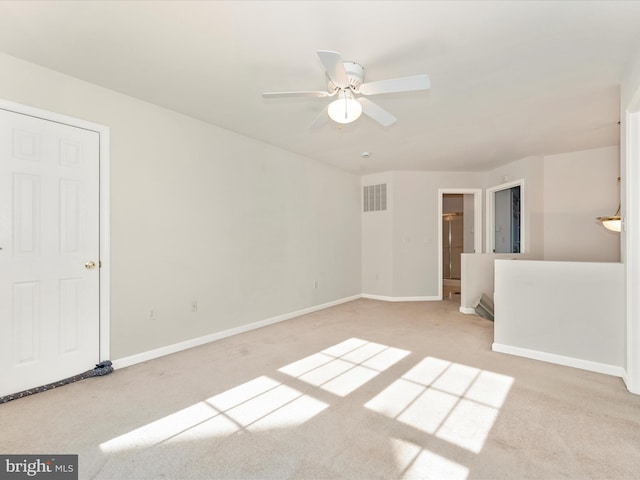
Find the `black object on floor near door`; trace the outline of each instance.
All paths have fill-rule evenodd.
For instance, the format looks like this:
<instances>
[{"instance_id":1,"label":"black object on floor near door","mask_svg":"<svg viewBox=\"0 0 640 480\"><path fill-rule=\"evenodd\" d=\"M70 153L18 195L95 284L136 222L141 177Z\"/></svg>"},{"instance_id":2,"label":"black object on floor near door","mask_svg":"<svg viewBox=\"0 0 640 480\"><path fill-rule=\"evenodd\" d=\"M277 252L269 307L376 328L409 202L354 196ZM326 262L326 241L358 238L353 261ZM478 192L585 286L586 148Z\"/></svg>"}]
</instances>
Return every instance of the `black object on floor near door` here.
<instances>
[{"instance_id":1,"label":"black object on floor near door","mask_svg":"<svg viewBox=\"0 0 640 480\"><path fill-rule=\"evenodd\" d=\"M97 376L103 376L113 372L112 362L109 360L105 360L105 361L98 363L95 368L78 375L45 385L26 390L13 394L0 397L0 404L9 402L9 401L21 398L69 384L74 382Z\"/></svg>"}]
</instances>

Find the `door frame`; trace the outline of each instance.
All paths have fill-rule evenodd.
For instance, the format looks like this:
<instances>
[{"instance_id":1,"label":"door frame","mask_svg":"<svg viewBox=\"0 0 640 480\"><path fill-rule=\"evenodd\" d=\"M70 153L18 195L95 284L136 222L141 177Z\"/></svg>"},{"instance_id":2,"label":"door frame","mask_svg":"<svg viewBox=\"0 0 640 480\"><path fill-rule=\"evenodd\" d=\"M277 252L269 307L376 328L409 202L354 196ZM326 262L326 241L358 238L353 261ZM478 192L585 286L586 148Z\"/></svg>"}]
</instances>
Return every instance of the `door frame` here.
<instances>
[{"instance_id":1,"label":"door frame","mask_svg":"<svg viewBox=\"0 0 640 480\"><path fill-rule=\"evenodd\" d=\"M504 183L487 189L486 194L486 253L494 253L495 245L495 193L499 191L506 190L519 186L520 188L520 252L512 254L515 255L526 253L528 246L526 241L527 223L525 216L526 209L525 202L526 204L525 182L524 178Z\"/></svg>"},{"instance_id":2,"label":"door frame","mask_svg":"<svg viewBox=\"0 0 640 480\"><path fill-rule=\"evenodd\" d=\"M623 169L622 223L621 241L625 274L626 302L625 308L626 338L626 366L623 379L629 392L640 395L640 300L636 293L640 285L640 223L637 219L640 208L640 167L637 162L640 157L640 88L638 88L624 111L624 137Z\"/></svg>"},{"instance_id":3,"label":"door frame","mask_svg":"<svg viewBox=\"0 0 640 480\"><path fill-rule=\"evenodd\" d=\"M99 260L100 264L99 273L99 357L100 361L108 360L110 356L110 214L109 178L110 164L110 132L109 127L53 112L5 100L0 98L0 109L34 117L96 132L99 136L99 225Z\"/></svg>"},{"instance_id":4,"label":"door frame","mask_svg":"<svg viewBox=\"0 0 640 480\"><path fill-rule=\"evenodd\" d=\"M482 227L483 223L482 206L482 196L483 190L480 188L440 188L438 191L438 279L438 296L441 301L443 297L443 270L442 263L443 257L442 232L443 196L447 194L474 194L474 249L475 253L482 253L482 240L483 236Z\"/></svg>"}]
</instances>

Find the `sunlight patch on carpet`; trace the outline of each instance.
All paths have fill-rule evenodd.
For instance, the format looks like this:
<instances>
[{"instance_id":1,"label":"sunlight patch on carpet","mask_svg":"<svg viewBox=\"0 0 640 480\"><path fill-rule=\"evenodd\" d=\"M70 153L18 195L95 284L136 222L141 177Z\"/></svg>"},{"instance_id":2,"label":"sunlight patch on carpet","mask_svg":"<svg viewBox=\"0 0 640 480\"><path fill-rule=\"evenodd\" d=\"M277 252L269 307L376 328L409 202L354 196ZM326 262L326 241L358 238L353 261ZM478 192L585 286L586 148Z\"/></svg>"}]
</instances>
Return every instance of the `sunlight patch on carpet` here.
<instances>
[{"instance_id":1,"label":"sunlight patch on carpet","mask_svg":"<svg viewBox=\"0 0 640 480\"><path fill-rule=\"evenodd\" d=\"M103 452L113 453L117 451L147 447L158 444L169 438L212 418L219 413L210 406L202 402L200 402L145 425L101 444L100 447Z\"/></svg>"},{"instance_id":2,"label":"sunlight patch on carpet","mask_svg":"<svg viewBox=\"0 0 640 480\"><path fill-rule=\"evenodd\" d=\"M431 357L427 357L365 404L366 408L381 414L475 453L480 452L506 398L513 382L513 378L488 371Z\"/></svg>"},{"instance_id":3,"label":"sunlight patch on carpet","mask_svg":"<svg viewBox=\"0 0 640 480\"><path fill-rule=\"evenodd\" d=\"M99 446L104 453L111 453L126 450L151 447L160 444L216 438L222 438L242 430L255 431L296 427L309 420L327 408L327 404L280 383L266 376L262 376L202 401L105 442Z\"/></svg>"},{"instance_id":4,"label":"sunlight patch on carpet","mask_svg":"<svg viewBox=\"0 0 640 480\"><path fill-rule=\"evenodd\" d=\"M339 396L343 397L351 393L408 355L409 351L391 347L357 338L352 338L278 369L279 371L312 385Z\"/></svg>"},{"instance_id":5,"label":"sunlight patch on carpet","mask_svg":"<svg viewBox=\"0 0 640 480\"><path fill-rule=\"evenodd\" d=\"M398 469L402 472L401 477L405 479L436 480L446 479L449 480L465 480L468 476L469 472L468 468L439 455L411 442L395 438L391 438L391 445Z\"/></svg>"}]
</instances>

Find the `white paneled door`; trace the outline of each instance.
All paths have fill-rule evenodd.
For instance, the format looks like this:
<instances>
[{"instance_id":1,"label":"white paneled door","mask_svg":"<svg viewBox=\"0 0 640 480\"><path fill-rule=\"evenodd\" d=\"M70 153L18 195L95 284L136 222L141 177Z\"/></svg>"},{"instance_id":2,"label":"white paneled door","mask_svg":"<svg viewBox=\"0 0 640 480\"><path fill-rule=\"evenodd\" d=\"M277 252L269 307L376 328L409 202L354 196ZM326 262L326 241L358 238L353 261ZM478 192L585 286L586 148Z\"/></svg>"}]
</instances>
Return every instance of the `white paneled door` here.
<instances>
[{"instance_id":1,"label":"white paneled door","mask_svg":"<svg viewBox=\"0 0 640 480\"><path fill-rule=\"evenodd\" d=\"M0 396L47 384L92 369L99 359L99 133L92 131L0 109Z\"/></svg>"}]
</instances>

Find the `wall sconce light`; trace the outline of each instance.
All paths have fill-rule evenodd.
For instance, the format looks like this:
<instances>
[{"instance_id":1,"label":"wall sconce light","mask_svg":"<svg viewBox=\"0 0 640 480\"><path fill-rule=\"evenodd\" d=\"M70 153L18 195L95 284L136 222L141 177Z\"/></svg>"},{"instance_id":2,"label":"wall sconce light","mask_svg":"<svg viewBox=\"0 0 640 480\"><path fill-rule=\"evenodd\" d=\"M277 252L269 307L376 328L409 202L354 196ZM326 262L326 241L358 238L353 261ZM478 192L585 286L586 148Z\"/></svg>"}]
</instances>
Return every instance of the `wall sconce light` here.
<instances>
[{"instance_id":1,"label":"wall sconce light","mask_svg":"<svg viewBox=\"0 0 640 480\"><path fill-rule=\"evenodd\" d=\"M621 232L622 223L620 215L621 206L620 203L616 212L613 216L597 217L597 220L602 223L603 226L609 230L616 232ZM618 184L620 183L621 178L619 177L617 178Z\"/></svg>"},{"instance_id":2,"label":"wall sconce light","mask_svg":"<svg viewBox=\"0 0 640 480\"><path fill-rule=\"evenodd\" d=\"M621 232L621 217L617 214L619 214L620 209L617 210L616 215L608 217L598 217L597 219L601 222L603 226L609 230L617 232Z\"/></svg>"}]
</instances>

